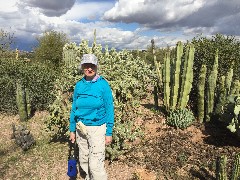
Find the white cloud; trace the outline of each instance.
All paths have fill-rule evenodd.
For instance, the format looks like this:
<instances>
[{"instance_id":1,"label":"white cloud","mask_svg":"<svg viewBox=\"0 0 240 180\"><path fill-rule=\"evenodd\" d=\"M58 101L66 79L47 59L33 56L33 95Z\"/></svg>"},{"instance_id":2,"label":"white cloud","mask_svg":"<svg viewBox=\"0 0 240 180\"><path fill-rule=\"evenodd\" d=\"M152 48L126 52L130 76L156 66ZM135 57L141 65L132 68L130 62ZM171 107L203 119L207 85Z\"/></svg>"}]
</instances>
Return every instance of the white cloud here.
<instances>
[{"instance_id":1,"label":"white cloud","mask_svg":"<svg viewBox=\"0 0 240 180\"><path fill-rule=\"evenodd\" d=\"M77 3L72 7L71 11L69 11L61 17L63 18L73 20L79 20L85 18L90 19L88 20L93 20L97 18L99 16L103 14L104 12L112 7L112 3L106 2L101 3L99 2L92 2L86 3L87 2L83 3Z\"/></svg>"},{"instance_id":2,"label":"white cloud","mask_svg":"<svg viewBox=\"0 0 240 180\"><path fill-rule=\"evenodd\" d=\"M240 16L240 0L234 0L227 1L219 0L173 0L169 1L163 0L103 0L99 1L77 0L17 0L9 0L1 4L0 11L0 28L12 31L19 40L23 43L30 42L47 30L52 30L61 31L67 34L72 41L78 43L83 39L92 41L94 29L97 29L97 42L104 46L109 44L109 47L135 49L143 49L150 45L150 41L153 37L157 46L162 47L175 45L178 40L186 41L197 35L202 33L206 35L217 33L240 36L240 24L238 23ZM136 26L131 26L132 22Z\"/></svg>"},{"instance_id":3,"label":"white cloud","mask_svg":"<svg viewBox=\"0 0 240 180\"><path fill-rule=\"evenodd\" d=\"M177 21L191 14L196 11L204 5L205 0L173 0L169 1L161 0L130 0L132 1L124 0L119 0L112 9L104 13L103 19L111 21L121 21L129 23L132 22L136 22L150 26L150 24L159 25L170 22Z\"/></svg>"},{"instance_id":4,"label":"white cloud","mask_svg":"<svg viewBox=\"0 0 240 180\"><path fill-rule=\"evenodd\" d=\"M4 1L4 6L2 1L0 8L0 12L16 12L17 11L17 7L16 6L17 0L7 0L9 1Z\"/></svg>"}]
</instances>

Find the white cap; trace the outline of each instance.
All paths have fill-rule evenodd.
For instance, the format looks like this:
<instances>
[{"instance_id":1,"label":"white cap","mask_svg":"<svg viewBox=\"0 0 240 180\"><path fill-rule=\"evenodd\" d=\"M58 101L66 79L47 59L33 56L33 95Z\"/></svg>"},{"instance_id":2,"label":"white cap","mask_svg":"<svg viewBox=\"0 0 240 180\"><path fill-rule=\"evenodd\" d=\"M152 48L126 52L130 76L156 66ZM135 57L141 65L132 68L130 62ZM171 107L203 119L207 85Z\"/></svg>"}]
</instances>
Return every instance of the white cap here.
<instances>
[{"instance_id":1,"label":"white cap","mask_svg":"<svg viewBox=\"0 0 240 180\"><path fill-rule=\"evenodd\" d=\"M96 65L97 67L98 61L97 57L93 54L84 54L82 58L81 65L86 63L90 63Z\"/></svg>"}]
</instances>

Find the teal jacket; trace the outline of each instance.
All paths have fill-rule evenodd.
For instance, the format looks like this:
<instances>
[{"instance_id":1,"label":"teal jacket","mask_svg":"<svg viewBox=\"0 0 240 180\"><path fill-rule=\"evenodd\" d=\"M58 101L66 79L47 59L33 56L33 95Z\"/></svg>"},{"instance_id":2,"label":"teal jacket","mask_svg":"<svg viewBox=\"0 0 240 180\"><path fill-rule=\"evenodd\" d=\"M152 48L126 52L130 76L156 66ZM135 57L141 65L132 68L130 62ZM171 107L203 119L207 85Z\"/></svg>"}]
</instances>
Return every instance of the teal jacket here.
<instances>
[{"instance_id":1,"label":"teal jacket","mask_svg":"<svg viewBox=\"0 0 240 180\"><path fill-rule=\"evenodd\" d=\"M112 136L112 131L114 123L114 109L112 92L110 87L107 81L101 76L96 80L91 81L87 81L84 77L79 81L76 84L74 89L72 107L70 115L70 126L69 128L70 132L74 132L76 129L76 122L81 121L84 125L89 126L99 126L105 124L107 128L106 131L106 136Z\"/></svg>"}]
</instances>

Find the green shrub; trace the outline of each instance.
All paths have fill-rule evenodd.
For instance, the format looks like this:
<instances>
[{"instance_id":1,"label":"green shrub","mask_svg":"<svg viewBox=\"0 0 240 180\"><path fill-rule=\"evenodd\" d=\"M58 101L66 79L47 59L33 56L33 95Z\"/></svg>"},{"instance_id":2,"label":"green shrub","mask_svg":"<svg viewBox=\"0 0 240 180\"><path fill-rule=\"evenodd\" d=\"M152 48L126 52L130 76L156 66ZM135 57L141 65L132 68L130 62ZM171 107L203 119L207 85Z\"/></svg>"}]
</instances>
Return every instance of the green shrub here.
<instances>
[{"instance_id":1,"label":"green shrub","mask_svg":"<svg viewBox=\"0 0 240 180\"><path fill-rule=\"evenodd\" d=\"M57 76L58 72L54 71L43 64L31 62L26 62L22 60L19 60L2 58L0 60L0 111L11 113L17 113L16 98L16 80L20 80L25 87L29 90L30 103L31 103L33 109L38 110L43 110L47 109L48 105L52 103L55 97L52 93L54 82Z\"/></svg>"}]
</instances>

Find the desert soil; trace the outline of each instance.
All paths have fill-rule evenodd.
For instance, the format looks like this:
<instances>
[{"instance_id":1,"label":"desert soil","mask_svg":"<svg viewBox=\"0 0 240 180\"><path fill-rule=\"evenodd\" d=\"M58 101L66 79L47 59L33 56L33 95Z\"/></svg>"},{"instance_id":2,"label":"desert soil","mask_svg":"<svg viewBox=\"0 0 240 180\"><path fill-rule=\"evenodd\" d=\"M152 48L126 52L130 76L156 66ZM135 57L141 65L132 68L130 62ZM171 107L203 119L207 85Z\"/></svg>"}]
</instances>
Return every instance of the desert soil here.
<instances>
[{"instance_id":1,"label":"desert soil","mask_svg":"<svg viewBox=\"0 0 240 180\"><path fill-rule=\"evenodd\" d=\"M179 180L184 179L215 179L216 160L219 156L223 155L227 156L227 172L230 177L235 155L240 152L240 146L239 139L233 134L228 131L222 124L217 122L204 124L196 122L185 130L177 129L170 127L165 124L165 117L163 113L153 111L151 105L147 104L142 104L141 109L144 115L136 120L136 124L140 126L144 129L145 135L144 139L138 139L132 143L132 147L131 151L117 160L110 163L107 159L105 162L109 180L136 180L175 179ZM12 131L11 126L12 123L16 124L20 123L18 116L2 114L0 116L0 179L8 180L17 179L58 179L62 180L69 179L66 174L67 168L68 142L54 142L50 143L47 141L49 134L44 131L44 122L48 114L47 112L37 112L28 122L28 126L36 141L36 145L26 152L23 152L14 142L11 138ZM78 174L77 179L82 179Z\"/></svg>"}]
</instances>

